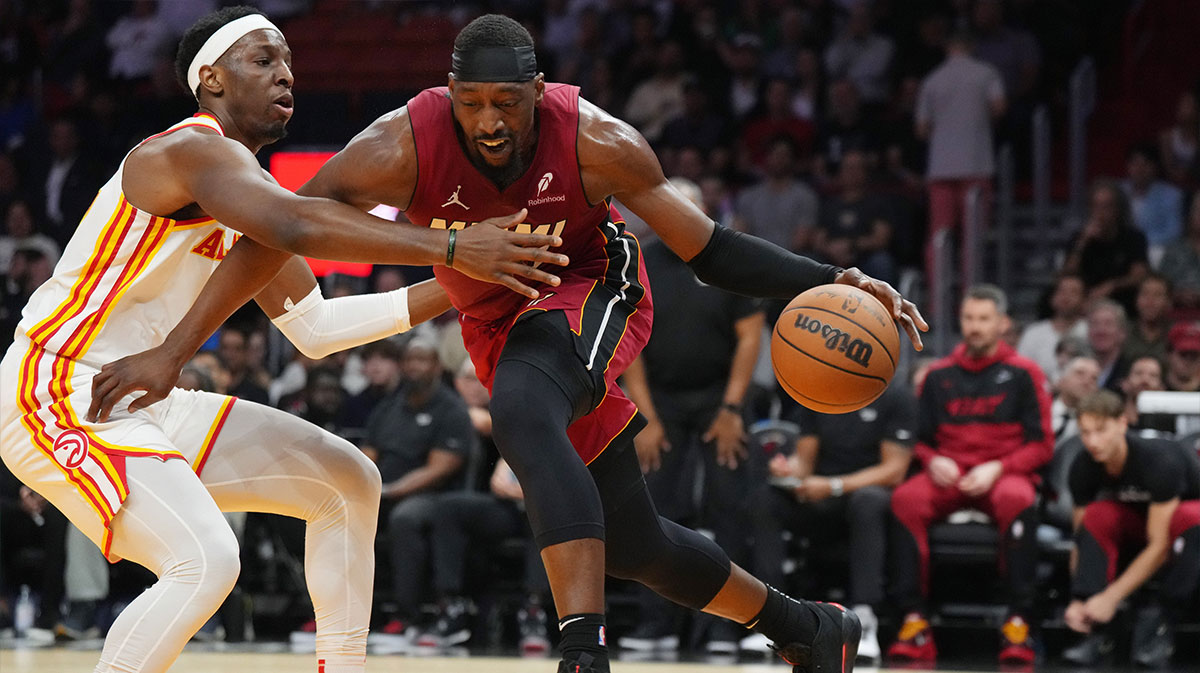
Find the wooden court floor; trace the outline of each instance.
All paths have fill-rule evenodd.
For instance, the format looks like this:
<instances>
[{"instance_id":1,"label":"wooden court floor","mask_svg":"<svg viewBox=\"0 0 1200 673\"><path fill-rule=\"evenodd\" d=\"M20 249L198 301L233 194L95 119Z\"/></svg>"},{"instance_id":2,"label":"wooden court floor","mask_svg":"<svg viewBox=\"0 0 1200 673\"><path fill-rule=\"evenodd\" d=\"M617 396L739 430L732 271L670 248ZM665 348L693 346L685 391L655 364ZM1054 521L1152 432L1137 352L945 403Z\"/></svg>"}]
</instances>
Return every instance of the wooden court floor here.
<instances>
[{"instance_id":1,"label":"wooden court floor","mask_svg":"<svg viewBox=\"0 0 1200 673\"><path fill-rule=\"evenodd\" d=\"M368 658L367 673L445 673L471 670L492 673L554 673L556 661L549 659L434 657L406 656L372 656ZM185 652L169 671L176 673L315 673L316 665L312 654L192 652ZM91 673L98 659L99 652L61 649L20 649L16 650L0 650L0 670L4 673ZM612 670L621 673L785 673L788 669L782 664L759 664L735 665L615 662Z\"/></svg>"}]
</instances>

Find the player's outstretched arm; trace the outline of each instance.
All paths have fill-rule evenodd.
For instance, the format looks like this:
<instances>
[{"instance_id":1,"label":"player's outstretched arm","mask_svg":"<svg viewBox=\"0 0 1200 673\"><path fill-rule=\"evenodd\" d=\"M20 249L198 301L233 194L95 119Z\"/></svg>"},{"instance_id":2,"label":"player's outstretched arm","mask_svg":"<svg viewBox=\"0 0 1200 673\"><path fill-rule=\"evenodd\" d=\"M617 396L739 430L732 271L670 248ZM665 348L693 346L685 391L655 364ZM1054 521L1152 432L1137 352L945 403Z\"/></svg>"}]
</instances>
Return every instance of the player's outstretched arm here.
<instances>
[{"instance_id":1,"label":"player's outstretched arm","mask_svg":"<svg viewBox=\"0 0 1200 673\"><path fill-rule=\"evenodd\" d=\"M153 213L172 214L196 205L205 213L266 246L301 255L345 261L421 265L447 263L451 239L447 232L388 222L333 200L298 196L278 186L261 169L247 148L206 129L184 129L154 140L135 150L127 161L123 187L133 206ZM466 238L453 255L456 267L486 281L502 284L534 298L538 294L518 279L525 278L554 284L554 277L523 262L566 263L566 257L540 249L560 243L557 237L509 232L504 226L489 226Z\"/></svg>"},{"instance_id":2,"label":"player's outstretched arm","mask_svg":"<svg viewBox=\"0 0 1200 673\"><path fill-rule=\"evenodd\" d=\"M889 284L869 277L856 269L839 269L790 252L759 238L717 226L666 179L657 158L644 139L635 129L581 99L581 124L579 154L585 190L593 203L607 196L615 196L649 224L668 246L691 266L701 280L717 287L749 296L790 298L812 287L826 283L839 283L857 286L879 298L903 327L918 350L923 348L919 332L929 329L915 305L904 299Z\"/></svg>"},{"instance_id":3,"label":"player's outstretched arm","mask_svg":"<svg viewBox=\"0 0 1200 673\"><path fill-rule=\"evenodd\" d=\"M147 393L130 404L131 411L142 408L167 397L187 359L239 308L253 297L277 326L283 320L282 330L307 356L318 357L383 338L443 313L450 306L447 296L435 282L427 281L397 291L324 300L309 266L302 258L267 247L244 236L235 244L218 267L187 314L159 346L106 365L93 379L93 398L87 417L94 422L107 420L113 406L126 395L139 390ZM292 296L306 298L303 307L289 300Z\"/></svg>"}]
</instances>

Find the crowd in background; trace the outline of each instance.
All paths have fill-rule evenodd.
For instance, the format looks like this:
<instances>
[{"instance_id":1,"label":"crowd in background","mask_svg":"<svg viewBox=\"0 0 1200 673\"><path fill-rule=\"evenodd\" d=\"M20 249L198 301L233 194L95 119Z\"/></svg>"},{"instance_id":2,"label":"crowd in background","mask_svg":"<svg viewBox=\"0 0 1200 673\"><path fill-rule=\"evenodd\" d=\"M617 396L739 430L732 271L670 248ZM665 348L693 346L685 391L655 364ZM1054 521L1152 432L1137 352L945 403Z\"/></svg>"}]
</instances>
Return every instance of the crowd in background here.
<instances>
[{"instance_id":1,"label":"crowd in background","mask_svg":"<svg viewBox=\"0 0 1200 673\"><path fill-rule=\"evenodd\" d=\"M1119 25L1125 4L1112 1L1094 13L1071 2L786 0L728 2L608 0L499 0L456 4L449 14L459 21L487 8L521 17L536 38L540 66L550 80L579 84L584 97L636 126L656 150L665 169L716 222L758 235L789 249L897 282L907 270L929 285L931 233L958 228L964 194L975 185L990 202L997 142L1025 147L1036 102L1060 109L1067 72ZM433 645L458 645L470 638L483 588L467 548L509 555L518 571L519 641L530 653L545 650L548 594L536 554L504 547L525 533L519 486L491 448L487 393L475 379L451 315L380 343L313 362L297 352L254 310L243 310L183 370L179 386L221 392L284 409L357 443L379 465L385 486L380 523L379 632ZM930 361L921 361L914 384L897 380L887 396L840 431L836 419L802 411L776 389L759 337L779 308L731 302L712 314L713 345L701 379L671 376L689 364L668 358L680 331L658 328L646 355L643 406L662 413L657 446L641 438L638 449L664 511L715 533L736 557L777 582L799 546L778 547L781 528L797 539L849 516L852 529L876 535L856 549L883 549L893 508L892 488L931 463L930 432L914 411ZM1135 397L1147 390L1200 391L1200 118L1195 90L1181 91L1171 125L1131 138L1124 175L1095 179L1084 220L1060 224L1075 229L1036 314L1017 315L1001 337L1036 369L1046 402L1032 426L1048 426L1047 447L1077 432L1077 406L1097 387L1125 395L1129 425L1184 435L1197 429L1186 419L1138 414ZM8 347L24 301L46 279L93 196L133 145L194 111L194 102L173 79L173 46L189 24L219 2L0 1L0 346ZM42 607L34 627L72 639L102 626L110 579L106 564L59 515L5 472L1 476L0 626L12 618L22 585L36 587ZM248 593L279 586L298 594L281 558L302 553L302 531L251 517L236 523L247 549ZM627 634L632 648L669 648L683 626L662 605L641 598L639 627ZM327 277L327 295L390 290L429 274L427 270L377 266L369 278ZM880 609L887 554L877 553L878 567L837 590L857 607ZM675 298L669 253L649 269L652 283L673 284L655 296L661 323ZM764 418L789 419L799 428L781 448L748 430ZM257 2L282 25L311 9L306 0ZM426 3L362 2L364 8L398 21L406 12L438 11ZM743 405L728 411L701 400L743 378ZM716 512L717 493L754 506L749 526ZM709 624L701 637L713 652L743 646L724 626ZM846 512L792 506L834 498ZM339 146L349 137L304 137L305 142ZM993 513L1006 529L1023 508ZM819 448L818 435L858 445ZM297 82L297 115L305 115L303 82ZM1050 454L1021 468L1036 475ZM630 213L630 226L642 236L646 228ZM873 469L868 480L847 477Z\"/></svg>"}]
</instances>

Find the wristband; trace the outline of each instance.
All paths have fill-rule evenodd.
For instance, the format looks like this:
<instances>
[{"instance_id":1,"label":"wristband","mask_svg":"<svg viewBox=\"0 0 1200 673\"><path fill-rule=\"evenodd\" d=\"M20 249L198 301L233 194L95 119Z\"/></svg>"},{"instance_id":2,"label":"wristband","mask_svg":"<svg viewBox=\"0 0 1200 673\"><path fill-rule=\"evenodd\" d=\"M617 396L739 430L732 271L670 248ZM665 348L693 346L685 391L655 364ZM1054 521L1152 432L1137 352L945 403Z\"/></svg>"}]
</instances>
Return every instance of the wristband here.
<instances>
[{"instance_id":1,"label":"wristband","mask_svg":"<svg viewBox=\"0 0 1200 673\"><path fill-rule=\"evenodd\" d=\"M449 268L452 267L455 251L456 238L457 230L452 228L449 232L448 244L447 246L445 266Z\"/></svg>"},{"instance_id":2,"label":"wristband","mask_svg":"<svg viewBox=\"0 0 1200 673\"><path fill-rule=\"evenodd\" d=\"M736 404L729 402L723 402L721 405L721 409L729 411L739 415L742 413L742 409L741 405Z\"/></svg>"}]
</instances>

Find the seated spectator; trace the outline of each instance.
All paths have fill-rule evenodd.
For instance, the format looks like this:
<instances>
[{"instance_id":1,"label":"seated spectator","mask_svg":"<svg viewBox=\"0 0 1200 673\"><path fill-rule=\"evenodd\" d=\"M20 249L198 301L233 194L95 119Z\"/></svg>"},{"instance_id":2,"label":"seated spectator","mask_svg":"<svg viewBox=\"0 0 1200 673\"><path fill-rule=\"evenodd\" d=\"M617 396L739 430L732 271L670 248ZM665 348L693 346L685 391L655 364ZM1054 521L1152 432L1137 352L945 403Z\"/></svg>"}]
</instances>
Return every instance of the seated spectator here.
<instances>
[{"instance_id":1,"label":"seated spectator","mask_svg":"<svg viewBox=\"0 0 1200 673\"><path fill-rule=\"evenodd\" d=\"M1135 226L1146 236L1148 247L1148 258L1151 266L1157 267L1167 247L1177 241L1182 234L1183 194L1179 188L1159 178L1159 164L1158 149L1152 144L1143 144L1132 147L1127 156L1127 179L1121 184L1129 198Z\"/></svg>"},{"instance_id":2,"label":"seated spectator","mask_svg":"<svg viewBox=\"0 0 1200 673\"><path fill-rule=\"evenodd\" d=\"M813 548L848 538L850 563L847 603L859 616L863 629L857 656L875 660L880 657L875 610L885 605L885 568L891 489L902 481L911 461L916 414L911 392L902 386L892 386L878 399L857 412L846 414L821 414L793 404L787 418L799 425L800 433L793 456L775 455L769 464L770 475L788 486L768 489L759 516L754 517L755 561L756 575L775 587L782 583L786 555L781 533L785 528L814 541Z\"/></svg>"},{"instance_id":3,"label":"seated spectator","mask_svg":"<svg viewBox=\"0 0 1200 673\"><path fill-rule=\"evenodd\" d=\"M60 605L65 595L64 574L66 559L66 544L67 519L41 496L23 484L0 461L0 550L0 603L14 607L22 585L28 586L33 597L39 604L30 632L21 635L48 644L55 640L54 630L60 621ZM5 612L0 604L0 629L13 627L13 614Z\"/></svg>"},{"instance_id":4,"label":"seated spectator","mask_svg":"<svg viewBox=\"0 0 1200 673\"><path fill-rule=\"evenodd\" d=\"M125 82L148 82L155 66L164 55L172 42L171 28L156 14L157 0L135 0L129 13L119 18L106 35L106 42L112 54L108 73L112 79Z\"/></svg>"},{"instance_id":5,"label":"seated spectator","mask_svg":"<svg viewBox=\"0 0 1200 673\"><path fill-rule=\"evenodd\" d=\"M797 252L811 250L818 214L818 199L814 190L795 177L796 145L788 136L780 136L770 142L766 165L766 178L761 182L745 189L738 195L735 208L735 224L736 228Z\"/></svg>"},{"instance_id":6,"label":"seated spectator","mask_svg":"<svg viewBox=\"0 0 1200 673\"><path fill-rule=\"evenodd\" d=\"M1096 391L1099 387L1100 366L1096 360L1089 356L1076 356L1067 362L1057 386L1057 393L1052 401L1051 408L1052 430L1056 443L1078 434L1078 404L1085 397Z\"/></svg>"},{"instance_id":7,"label":"seated spectator","mask_svg":"<svg viewBox=\"0 0 1200 673\"><path fill-rule=\"evenodd\" d=\"M1165 362L1167 347L1167 333L1171 324L1170 317L1172 310L1170 281L1164 276L1151 272L1139 283L1136 298L1136 319L1130 329L1123 348L1123 354L1130 361L1146 356L1154 357Z\"/></svg>"},{"instance_id":8,"label":"seated spectator","mask_svg":"<svg viewBox=\"0 0 1200 673\"><path fill-rule=\"evenodd\" d=\"M6 346L11 343L15 329L20 320L21 312L35 290L48 280L52 276L53 267L43 251L37 248L18 248L13 254L0 290L0 345Z\"/></svg>"},{"instance_id":9,"label":"seated spectator","mask_svg":"<svg viewBox=\"0 0 1200 673\"><path fill-rule=\"evenodd\" d=\"M683 70L683 50L677 42L670 41L660 44L656 69L653 75L634 88L626 105L624 117L629 123L635 126L650 143L657 143L667 123L680 115L685 109L684 83L688 76Z\"/></svg>"},{"instance_id":10,"label":"seated spectator","mask_svg":"<svg viewBox=\"0 0 1200 673\"><path fill-rule=\"evenodd\" d=\"M741 123L758 106L762 85L762 74L759 67L762 43L757 35L750 33L740 33L733 38L732 42L723 53L729 75L726 90L726 99L721 106L730 111L735 123Z\"/></svg>"},{"instance_id":11,"label":"seated spectator","mask_svg":"<svg viewBox=\"0 0 1200 673\"><path fill-rule=\"evenodd\" d=\"M813 171L818 183L822 183L836 173L845 152L853 148L867 153L873 163L881 145L878 125L865 115L859 94L854 84L847 79L832 83L828 93L828 108L818 128L816 151L813 161Z\"/></svg>"},{"instance_id":12,"label":"seated spectator","mask_svg":"<svg viewBox=\"0 0 1200 673\"><path fill-rule=\"evenodd\" d=\"M433 588L439 600L439 616L433 631L418 638L418 644L439 647L448 647L464 643L471 638L469 615L473 607L464 592L468 552L479 554L509 538L528 537L523 586L527 598L518 613L521 652L525 655L545 654L549 649L545 605L549 594L549 584L536 546L532 541L523 507L523 493L515 476L504 461L500 459L491 475L488 492L465 491L446 493L438 497L436 510L432 517L430 538Z\"/></svg>"},{"instance_id":13,"label":"seated spectator","mask_svg":"<svg viewBox=\"0 0 1200 673\"><path fill-rule=\"evenodd\" d=\"M672 118L665 124L660 141L662 146L676 149L688 146L696 147L708 153L725 139L726 125L725 120L711 104L708 93L694 76L688 76L683 83L683 108L680 114Z\"/></svg>"},{"instance_id":14,"label":"seated spectator","mask_svg":"<svg viewBox=\"0 0 1200 673\"><path fill-rule=\"evenodd\" d=\"M1129 373L1121 385L1121 391L1124 396L1125 406L1125 418L1129 426L1134 429L1147 429L1163 432L1174 433L1176 428L1175 414L1140 413L1138 409L1138 397L1142 392L1165 390L1163 379L1163 366L1160 360L1150 355L1132 359Z\"/></svg>"},{"instance_id":15,"label":"seated spectator","mask_svg":"<svg viewBox=\"0 0 1200 673\"><path fill-rule=\"evenodd\" d=\"M762 64L762 70L768 78L796 79L798 75L796 67L796 56L806 45L806 19L804 10L793 4L788 4L781 11L778 18L778 41L766 51Z\"/></svg>"},{"instance_id":16,"label":"seated spectator","mask_svg":"<svg viewBox=\"0 0 1200 673\"><path fill-rule=\"evenodd\" d=\"M1163 177L1182 187L1195 184L1200 175L1200 154L1198 154L1198 133L1200 133L1200 111L1198 107L1197 92L1187 89L1180 96L1176 109L1175 117L1170 126L1162 131L1159 137L1159 155L1163 163Z\"/></svg>"},{"instance_id":17,"label":"seated spectator","mask_svg":"<svg viewBox=\"0 0 1200 673\"><path fill-rule=\"evenodd\" d=\"M1200 391L1200 322L1182 322L1176 324L1167 335L1169 343L1165 381L1167 390L1195 392Z\"/></svg>"},{"instance_id":18,"label":"seated spectator","mask_svg":"<svg viewBox=\"0 0 1200 673\"><path fill-rule=\"evenodd\" d=\"M252 375L252 371L261 367L261 363L251 363L249 356L249 344L251 329L241 325L225 324L219 332L217 353L230 377L228 388L226 394L262 404L269 404L269 397L267 389L257 383Z\"/></svg>"},{"instance_id":19,"label":"seated spectator","mask_svg":"<svg viewBox=\"0 0 1200 673\"><path fill-rule=\"evenodd\" d=\"M798 51L795 57L795 65L794 92L791 104L792 113L797 117L815 123L824 105L822 97L824 85L824 76L822 70L820 57L812 47L804 47Z\"/></svg>"},{"instance_id":20,"label":"seated spectator","mask_svg":"<svg viewBox=\"0 0 1200 673\"><path fill-rule=\"evenodd\" d=\"M762 110L748 119L741 137L742 148L747 152L748 164L762 170L772 141L779 136L791 137L798 149L800 155L805 156L811 152L815 131L812 123L796 116L792 110L793 91L789 81L782 79L772 79L767 83L763 100Z\"/></svg>"},{"instance_id":21,"label":"seated spectator","mask_svg":"<svg viewBox=\"0 0 1200 673\"><path fill-rule=\"evenodd\" d=\"M1018 353L1036 362L1052 385L1058 382L1060 372L1055 354L1059 342L1066 336L1082 339L1086 338L1087 324L1083 316L1085 294L1083 280L1077 275L1063 274L1056 279L1049 301L1051 317L1029 324L1023 331L1017 346Z\"/></svg>"},{"instance_id":22,"label":"seated spectator","mask_svg":"<svg viewBox=\"0 0 1200 673\"><path fill-rule=\"evenodd\" d=\"M304 392L297 407L288 410L309 422L330 432L341 436L345 434L338 422L341 416L347 394L341 384L341 375L337 369L325 366L318 366L310 370L306 379Z\"/></svg>"},{"instance_id":23,"label":"seated spectator","mask_svg":"<svg viewBox=\"0 0 1200 673\"><path fill-rule=\"evenodd\" d=\"M38 191L37 205L47 229L43 231L61 245L65 246L105 179L102 167L82 143L78 121L63 117L49 123L47 146L34 169L34 186Z\"/></svg>"},{"instance_id":24,"label":"seated spectator","mask_svg":"<svg viewBox=\"0 0 1200 673\"><path fill-rule=\"evenodd\" d=\"M892 210L884 196L869 191L869 169L867 156L860 150L850 150L844 154L835 184L838 191L837 195L825 200L820 209L820 219L815 238L815 247L820 251L825 249L827 241L831 239L849 239L851 247L849 264L834 262L840 266L856 266L872 277L892 283L896 282L896 262L889 250L894 229L890 219Z\"/></svg>"},{"instance_id":25,"label":"seated spectator","mask_svg":"<svg viewBox=\"0 0 1200 673\"><path fill-rule=\"evenodd\" d=\"M424 586L432 521L438 507L437 494L453 486L477 441L465 404L457 394L442 383L442 372L435 343L417 337L408 344L402 362L404 384L392 395L379 403L368 419L363 451L377 463L383 480L381 520L387 524L382 532L391 562L392 586L397 612L383 630L387 633L404 634L414 627L419 616L421 593Z\"/></svg>"},{"instance_id":26,"label":"seated spectator","mask_svg":"<svg viewBox=\"0 0 1200 673\"><path fill-rule=\"evenodd\" d=\"M1120 392L1120 383L1128 373L1129 360L1122 351L1128 335L1128 322L1124 308L1113 300L1100 300L1093 304L1087 314L1088 332L1087 336L1088 344L1094 356L1101 366L1100 386L1115 392Z\"/></svg>"},{"instance_id":27,"label":"seated spectator","mask_svg":"<svg viewBox=\"0 0 1200 673\"><path fill-rule=\"evenodd\" d=\"M1173 301L1176 308L1190 313L1192 318L1200 318L1200 191L1193 195L1187 219L1185 232L1180 241L1168 247L1159 266L1159 272L1171 280L1174 288Z\"/></svg>"},{"instance_id":28,"label":"seated spectator","mask_svg":"<svg viewBox=\"0 0 1200 673\"><path fill-rule=\"evenodd\" d=\"M1082 401L1080 424L1085 453L1079 454L1070 468L1069 484L1074 506L1076 561L1073 565L1071 592L1073 598L1064 615L1068 627L1087 636L1081 643L1064 651L1064 658L1073 663L1094 666L1111 647L1112 632L1109 626L1121 603L1162 570L1159 594L1138 610L1134 626L1133 662L1140 666L1159 668L1169 661L1173 648L1173 624L1195 596L1200 565L1200 469L1171 440L1143 438L1129 431L1121 399L1110 391L1101 391ZM1120 563L1127 553L1136 554L1122 570Z\"/></svg>"},{"instance_id":29,"label":"seated spectator","mask_svg":"<svg viewBox=\"0 0 1200 673\"><path fill-rule=\"evenodd\" d=\"M26 201L17 199L11 202L6 210L4 233L0 237L0 276L5 275L16 250L20 248L36 249L42 252L51 268L57 264L60 254L59 246L54 240L38 231L32 210Z\"/></svg>"},{"instance_id":30,"label":"seated spectator","mask_svg":"<svg viewBox=\"0 0 1200 673\"><path fill-rule=\"evenodd\" d=\"M367 345L363 349L363 367L368 386L363 390L345 400L338 423L345 438L357 442L361 442L367 421L371 413L379 402L392 395L401 383L401 348L392 339L384 339Z\"/></svg>"},{"instance_id":31,"label":"seated spectator","mask_svg":"<svg viewBox=\"0 0 1200 673\"><path fill-rule=\"evenodd\" d=\"M1062 272L1079 275L1083 280L1091 299L1110 296L1132 310L1134 292L1137 284L1149 269L1146 236L1134 225L1128 197L1118 184L1110 180L1101 179L1094 182L1090 194L1089 209L1084 226L1074 236L1069 244Z\"/></svg>"},{"instance_id":32,"label":"seated spectator","mask_svg":"<svg viewBox=\"0 0 1200 673\"><path fill-rule=\"evenodd\" d=\"M891 40L875 31L872 4L869 0L856 0L850 4L849 14L843 29L827 48L824 57L827 75L834 80L847 79L854 83L864 102L870 105L885 103L889 95L889 77L895 48Z\"/></svg>"},{"instance_id":33,"label":"seated spectator","mask_svg":"<svg viewBox=\"0 0 1200 673\"><path fill-rule=\"evenodd\" d=\"M919 391L916 455L925 469L896 488L891 501L897 525L892 536L896 582L894 603L907 614L898 636L887 652L891 658L929 662L938 654L923 604L930 587L928 527L966 505L989 514L1001 533L1000 565L1008 578L1009 613L1000 632L1000 662L1032 664L1035 657L1029 622L1034 603L1037 557L1037 515L1034 473L1053 456L1053 441L1050 429L1050 401L1041 369L999 339L1008 320L1005 293L991 285L970 287L960 307L960 323L963 339L950 356L933 365Z\"/></svg>"}]
</instances>

